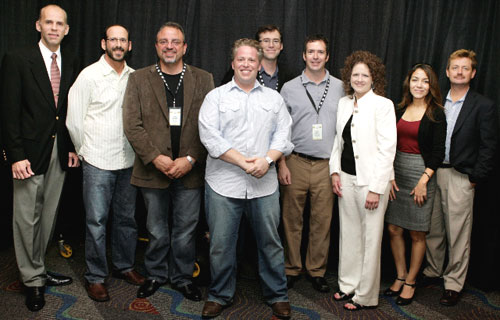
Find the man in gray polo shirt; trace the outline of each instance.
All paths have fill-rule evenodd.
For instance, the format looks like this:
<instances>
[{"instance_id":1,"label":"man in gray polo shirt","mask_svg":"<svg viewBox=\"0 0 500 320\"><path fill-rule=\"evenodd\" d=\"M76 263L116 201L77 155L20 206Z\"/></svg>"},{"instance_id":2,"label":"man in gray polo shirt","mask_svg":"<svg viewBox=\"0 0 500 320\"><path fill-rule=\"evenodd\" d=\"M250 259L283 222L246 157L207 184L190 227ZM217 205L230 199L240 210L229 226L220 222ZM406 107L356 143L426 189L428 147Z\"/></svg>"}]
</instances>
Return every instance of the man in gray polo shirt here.
<instances>
[{"instance_id":1,"label":"man in gray polo shirt","mask_svg":"<svg viewBox=\"0 0 500 320\"><path fill-rule=\"evenodd\" d=\"M329 41L322 35L314 35L306 38L302 55L307 66L301 75L284 84L281 92L293 121L292 128L292 143L296 146L290 156L280 158L278 179L282 185L283 221L286 240L288 247L285 264L288 286L291 288L303 269L300 251L303 222L303 213L307 195L310 195L311 204L309 242L305 263L307 272L314 288L321 292L329 292L329 286L324 278L328 256L330 237L330 227L334 198L328 168L328 159L332 149L336 130L336 118L338 101L344 95L342 81L330 75L324 67L329 58Z\"/></svg>"}]
</instances>

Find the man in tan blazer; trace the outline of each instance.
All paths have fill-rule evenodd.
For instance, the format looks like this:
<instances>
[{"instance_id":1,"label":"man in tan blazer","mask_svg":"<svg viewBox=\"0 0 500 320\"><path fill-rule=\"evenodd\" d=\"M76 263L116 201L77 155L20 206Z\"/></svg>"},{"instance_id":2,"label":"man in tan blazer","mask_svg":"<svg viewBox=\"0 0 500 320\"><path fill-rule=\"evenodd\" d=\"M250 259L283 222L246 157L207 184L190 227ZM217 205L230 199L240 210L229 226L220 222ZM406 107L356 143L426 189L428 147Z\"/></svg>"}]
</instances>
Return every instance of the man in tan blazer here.
<instances>
[{"instance_id":1,"label":"man in tan blazer","mask_svg":"<svg viewBox=\"0 0 500 320\"><path fill-rule=\"evenodd\" d=\"M170 280L173 288L181 292L186 298L196 301L201 300L201 291L191 282L195 258L195 234L198 221L204 176L204 163L206 159L206 151L200 141L198 130L198 113L205 96L214 86L212 74L184 63L183 59L187 46L182 26L173 22L166 22L158 31L155 45L159 61L154 65L138 70L130 75L123 105L124 131L136 154L131 181L133 185L140 187L147 209L147 226L149 241L145 256L147 280L139 289L137 294L138 298L145 298L155 293L158 288ZM169 234L168 217L172 214L172 234ZM169 249L171 257L167 260ZM169 212L171 203L173 210Z\"/></svg>"}]
</instances>

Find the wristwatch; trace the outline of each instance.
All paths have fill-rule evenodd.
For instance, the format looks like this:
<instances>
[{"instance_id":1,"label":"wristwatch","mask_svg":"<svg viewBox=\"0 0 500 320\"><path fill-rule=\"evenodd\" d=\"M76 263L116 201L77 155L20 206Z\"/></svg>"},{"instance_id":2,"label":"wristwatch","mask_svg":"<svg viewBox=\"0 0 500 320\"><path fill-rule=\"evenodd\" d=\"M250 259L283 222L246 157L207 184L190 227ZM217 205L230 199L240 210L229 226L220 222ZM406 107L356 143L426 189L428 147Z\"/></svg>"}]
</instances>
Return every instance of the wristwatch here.
<instances>
[{"instance_id":1,"label":"wristwatch","mask_svg":"<svg viewBox=\"0 0 500 320\"><path fill-rule=\"evenodd\" d=\"M189 162L192 166L194 166L194 162L192 157L188 155L186 157Z\"/></svg>"},{"instance_id":2,"label":"wristwatch","mask_svg":"<svg viewBox=\"0 0 500 320\"><path fill-rule=\"evenodd\" d=\"M266 156L265 159L268 163L270 168L272 166L275 164L275 163L273 159L268 156Z\"/></svg>"}]
</instances>

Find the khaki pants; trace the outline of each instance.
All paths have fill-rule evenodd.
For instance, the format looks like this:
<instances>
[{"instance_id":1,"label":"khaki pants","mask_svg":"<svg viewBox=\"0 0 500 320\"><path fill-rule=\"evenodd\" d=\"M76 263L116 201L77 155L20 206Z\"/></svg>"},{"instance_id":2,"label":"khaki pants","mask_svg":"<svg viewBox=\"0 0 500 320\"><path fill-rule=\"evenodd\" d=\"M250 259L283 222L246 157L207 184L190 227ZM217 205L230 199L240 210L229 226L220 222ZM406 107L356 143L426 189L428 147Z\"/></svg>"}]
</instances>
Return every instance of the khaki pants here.
<instances>
[{"instance_id":1,"label":"khaki pants","mask_svg":"<svg viewBox=\"0 0 500 320\"><path fill-rule=\"evenodd\" d=\"M287 158L286 163L291 173L292 185L282 186L283 218L283 223L287 246L285 262L285 270L287 275L298 275L302 269L302 263L300 251L303 223L303 212L308 192L311 206L308 249L305 262L308 273L313 277L324 276L327 264L330 240L330 229L334 198L329 171L328 160L308 160L293 154Z\"/></svg>"},{"instance_id":2,"label":"khaki pants","mask_svg":"<svg viewBox=\"0 0 500 320\"><path fill-rule=\"evenodd\" d=\"M431 220L431 225L429 233L426 238L427 245L426 254L426 258L428 265L423 272L426 276L433 277L438 277L443 276L444 280L445 289L452 290L460 292L464 285L469 263L470 249L470 241L472 228L474 189L471 185L467 175L461 173L452 168L441 168L437 170L437 187L434 205ZM446 250L446 246L448 246L449 257L447 268L443 271Z\"/></svg>"},{"instance_id":3,"label":"khaki pants","mask_svg":"<svg viewBox=\"0 0 500 320\"><path fill-rule=\"evenodd\" d=\"M58 158L57 151L57 143L55 142L52 150L50 162L47 172L45 174L32 176L31 178L22 180L14 179L13 184L14 203L13 208L13 225L14 245L18 267L21 275L21 279L26 286L44 286L46 278L46 273L44 261L47 246L52 236L54 224L64 181L65 173L61 168Z\"/></svg>"}]
</instances>

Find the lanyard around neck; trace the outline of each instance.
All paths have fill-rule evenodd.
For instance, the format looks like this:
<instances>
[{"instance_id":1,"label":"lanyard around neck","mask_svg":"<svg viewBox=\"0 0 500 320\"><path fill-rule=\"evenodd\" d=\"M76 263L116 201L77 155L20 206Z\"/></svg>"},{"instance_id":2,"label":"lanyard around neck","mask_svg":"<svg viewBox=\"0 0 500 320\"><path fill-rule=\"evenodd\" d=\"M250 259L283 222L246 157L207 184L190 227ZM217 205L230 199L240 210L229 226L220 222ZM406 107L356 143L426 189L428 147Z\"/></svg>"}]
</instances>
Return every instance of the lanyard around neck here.
<instances>
[{"instance_id":1,"label":"lanyard around neck","mask_svg":"<svg viewBox=\"0 0 500 320\"><path fill-rule=\"evenodd\" d=\"M187 66L185 62L183 65L183 68L181 73L180 76L175 92L172 92L167 82L164 77L162 72L157 62L156 65L156 69L159 75L163 81L167 90L172 94L173 98L173 106L175 109L176 105L176 97L183 80Z\"/></svg>"},{"instance_id":2,"label":"lanyard around neck","mask_svg":"<svg viewBox=\"0 0 500 320\"><path fill-rule=\"evenodd\" d=\"M313 107L318 114L325 100L329 89L330 81L330 77L328 77L326 84L325 89L323 93L322 97L317 107L312 97L307 89L306 85L307 84L302 82L302 83L306 92L307 95ZM302 81L302 77L301 76L301 81Z\"/></svg>"}]
</instances>

